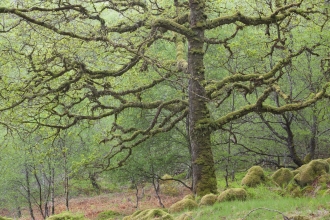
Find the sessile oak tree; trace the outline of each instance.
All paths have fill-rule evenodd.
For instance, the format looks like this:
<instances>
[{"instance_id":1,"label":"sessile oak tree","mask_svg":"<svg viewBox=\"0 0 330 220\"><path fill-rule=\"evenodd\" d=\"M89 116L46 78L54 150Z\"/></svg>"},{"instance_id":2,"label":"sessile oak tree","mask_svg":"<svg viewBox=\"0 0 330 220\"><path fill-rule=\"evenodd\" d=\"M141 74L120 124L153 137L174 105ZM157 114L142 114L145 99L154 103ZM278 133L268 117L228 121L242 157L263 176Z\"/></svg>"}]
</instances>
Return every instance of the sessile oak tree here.
<instances>
[{"instance_id":1,"label":"sessile oak tree","mask_svg":"<svg viewBox=\"0 0 330 220\"><path fill-rule=\"evenodd\" d=\"M8 1L1 4L1 86L1 110L11 122L35 124L35 128L42 126L51 127L58 131L76 126L85 121L107 120L108 124L104 129L104 139L99 141L109 148L108 153L95 160L93 166L102 170L110 170L123 165L135 147L158 134L170 131L181 122L187 119L193 175L192 191L198 195L217 192L217 184L211 145L211 135L228 123L252 112L278 114L289 111L296 111L309 106L328 95L327 91L329 84L326 77L321 78L322 86L315 92L302 97L288 94L290 83L286 80L287 68L294 69L297 77L302 70L297 61L302 62L306 53L311 55L315 63L315 74L321 75L326 73L318 64L327 59L328 42L328 12L323 0L270 0L266 1L252 0L235 1L217 0L124 0L38 0ZM240 95L235 110L225 107L234 91ZM135 122L125 123L129 116L140 113L148 123L139 123L139 117ZM274 96L279 100L276 105L272 105Z\"/></svg>"}]
</instances>

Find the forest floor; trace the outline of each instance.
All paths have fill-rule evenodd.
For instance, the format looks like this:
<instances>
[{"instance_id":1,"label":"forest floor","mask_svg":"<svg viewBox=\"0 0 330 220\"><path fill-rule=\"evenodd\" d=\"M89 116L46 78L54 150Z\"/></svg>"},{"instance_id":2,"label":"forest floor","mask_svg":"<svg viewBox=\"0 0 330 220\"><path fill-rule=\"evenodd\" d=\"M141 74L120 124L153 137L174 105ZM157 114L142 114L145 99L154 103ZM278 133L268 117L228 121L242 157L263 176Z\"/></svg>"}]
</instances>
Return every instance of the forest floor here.
<instances>
[{"instance_id":1,"label":"forest floor","mask_svg":"<svg viewBox=\"0 0 330 220\"><path fill-rule=\"evenodd\" d=\"M81 196L70 199L69 204L70 211L74 213L83 213L87 219L96 219L98 214L104 211L112 210L117 212L123 215L129 215L133 213L137 210L151 208L157 208L161 207L159 204L156 194L152 188L146 188L144 197L139 202L138 208L136 208L136 190L132 189L124 189L123 191L104 194L92 196ZM182 187L179 194L172 196L160 194L161 200L165 207L168 207L172 204L182 199L186 195L191 192L186 188ZM65 201L62 197L56 200L55 210L55 214L60 213L66 210ZM23 217L19 220L27 220L31 219L27 208L23 208L22 213ZM15 214L7 210L0 210L0 216L5 216L9 217ZM35 207L34 212L36 220L42 220L42 217Z\"/></svg>"}]
</instances>

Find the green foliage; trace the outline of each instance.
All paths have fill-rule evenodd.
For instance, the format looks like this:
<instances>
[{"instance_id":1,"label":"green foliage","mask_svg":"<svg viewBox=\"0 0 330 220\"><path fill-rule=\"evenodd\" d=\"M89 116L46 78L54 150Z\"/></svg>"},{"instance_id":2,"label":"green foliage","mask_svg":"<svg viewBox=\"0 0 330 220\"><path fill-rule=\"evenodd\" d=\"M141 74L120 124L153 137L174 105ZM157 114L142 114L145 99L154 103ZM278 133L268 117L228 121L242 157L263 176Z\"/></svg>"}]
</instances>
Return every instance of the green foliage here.
<instances>
[{"instance_id":1,"label":"green foliage","mask_svg":"<svg viewBox=\"0 0 330 220\"><path fill-rule=\"evenodd\" d=\"M9 130L12 134L1 140L2 155L0 161L2 184L0 191L4 193L3 206L16 207L28 205L31 198L46 198L51 188L61 196L63 179L69 179L75 190L89 194L90 184L78 178L88 179L90 171L94 172L121 168L112 175L114 181L131 181L136 184L154 180L166 173L173 175L176 169L185 170L190 163L189 141L194 135L189 137L187 131L188 117L190 125L200 124L201 128L195 133L198 141L209 139L208 133L214 132L212 139L214 154L220 169L229 173L245 166L247 161L263 161L264 157L254 155L269 155L271 162L290 164L291 160L286 157L289 151L278 144L286 140L283 124L293 121L291 128L297 153L308 161L314 157L304 150L315 138L321 153L330 140L327 136L329 113L327 100L314 104L321 99L327 89L329 65L329 25L327 11L323 1L302 1L298 8L293 3L276 12L274 8L282 5L278 2L269 5L261 1L226 1L220 0L204 1L197 7L204 16L199 16L195 24L191 24L188 14L195 16L185 4L175 8L170 1L132 1L131 5L122 0L110 7L103 1L77 1L77 5L68 5L66 1L14 1L4 0L0 12L3 17L0 44L1 98L1 138ZM195 169L204 171L202 182L194 185L200 195L216 191L216 180L213 174L213 160L205 161L197 160L195 165L210 165L211 169ZM242 185L254 186L264 182L264 175L249 175L243 180ZM201 111L200 121L192 121L196 102L206 107L208 111ZM312 176L301 172L296 180L302 185ZM187 73L178 69L177 57L191 69ZM202 61L195 70L202 76L195 77L191 68L197 62ZM194 153L204 152L209 158L213 158L211 151L195 150ZM201 55L197 61L182 54ZM199 41L201 48L194 48L193 41ZM50 181L37 185L41 177ZM254 111L258 113L236 121ZM174 38L180 36L180 47ZM208 143L200 149L211 149ZM193 94L197 94L198 99L191 101ZM195 25L202 26L200 34ZM260 120L259 115L264 115L265 121ZM322 181L329 181L325 174ZM190 86L195 80L198 86ZM283 111L299 111L286 114ZM193 88L199 88L193 91L186 92ZM271 128L269 133L264 131Z\"/></svg>"}]
</instances>

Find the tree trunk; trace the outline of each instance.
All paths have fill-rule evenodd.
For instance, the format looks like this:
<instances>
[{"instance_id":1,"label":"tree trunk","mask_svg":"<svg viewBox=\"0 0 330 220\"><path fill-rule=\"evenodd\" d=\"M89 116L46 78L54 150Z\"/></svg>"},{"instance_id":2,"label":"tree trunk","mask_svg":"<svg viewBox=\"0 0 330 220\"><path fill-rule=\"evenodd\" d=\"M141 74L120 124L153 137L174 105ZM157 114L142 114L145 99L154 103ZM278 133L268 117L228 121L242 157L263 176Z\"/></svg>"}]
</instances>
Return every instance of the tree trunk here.
<instances>
[{"instance_id":1,"label":"tree trunk","mask_svg":"<svg viewBox=\"0 0 330 220\"><path fill-rule=\"evenodd\" d=\"M290 151L290 156L295 164L299 167L303 165L304 165L304 161L300 158L296 151L294 143L294 136L290 126L287 126L286 129L288 136L287 141L288 147L289 153Z\"/></svg>"},{"instance_id":2,"label":"tree trunk","mask_svg":"<svg viewBox=\"0 0 330 220\"><path fill-rule=\"evenodd\" d=\"M203 60L204 56L204 44L202 40L204 37L204 30L196 26L200 22L204 22L206 17L204 13L205 1L203 0L190 0L189 2L191 11L190 12L190 26L195 32L196 36L192 38L188 38L188 71L190 75L189 88L189 132L192 152L193 184L193 192L199 196L211 193L216 193L217 185L213 156L210 139L211 131L205 126L200 126L204 120L208 121L210 117L209 111L207 107L207 101L205 89L201 84L205 78L205 69Z\"/></svg>"},{"instance_id":3,"label":"tree trunk","mask_svg":"<svg viewBox=\"0 0 330 220\"><path fill-rule=\"evenodd\" d=\"M29 171L27 167L27 165L25 165L25 176L26 186L27 196L29 212L32 220L35 220L34 213L32 205L31 196L32 198L31 193L30 182Z\"/></svg>"},{"instance_id":4,"label":"tree trunk","mask_svg":"<svg viewBox=\"0 0 330 220\"><path fill-rule=\"evenodd\" d=\"M55 167L51 168L51 215L54 215L55 213L55 168L53 168Z\"/></svg>"}]
</instances>

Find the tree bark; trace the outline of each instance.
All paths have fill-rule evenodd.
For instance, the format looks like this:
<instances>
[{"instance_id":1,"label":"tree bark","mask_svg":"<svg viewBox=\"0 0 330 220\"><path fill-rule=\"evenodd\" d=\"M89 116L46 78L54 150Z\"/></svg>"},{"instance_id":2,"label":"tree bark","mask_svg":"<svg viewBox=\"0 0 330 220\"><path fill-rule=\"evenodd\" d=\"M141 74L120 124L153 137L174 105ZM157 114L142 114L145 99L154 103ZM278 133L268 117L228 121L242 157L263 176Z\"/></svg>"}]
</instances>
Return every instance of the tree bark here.
<instances>
[{"instance_id":1,"label":"tree bark","mask_svg":"<svg viewBox=\"0 0 330 220\"><path fill-rule=\"evenodd\" d=\"M204 31L202 28L198 28L198 23L205 21L206 17L204 13L205 1L203 0L189 0L190 8L190 26L195 33L196 36L192 38L188 38L188 73L190 74L189 89L189 132L192 152L193 184L193 192L199 196L211 193L216 193L217 189L217 184L213 156L210 139L211 133L210 129L205 126L200 126L202 122L209 119L210 117L209 111L207 107L207 101L205 89L201 83L205 80L204 53L203 43Z\"/></svg>"},{"instance_id":2,"label":"tree bark","mask_svg":"<svg viewBox=\"0 0 330 220\"><path fill-rule=\"evenodd\" d=\"M32 198L31 193L29 171L27 167L27 165L25 165L25 177L26 185L27 197L29 210L30 216L32 220L36 220L35 219L34 213L31 200Z\"/></svg>"}]
</instances>

